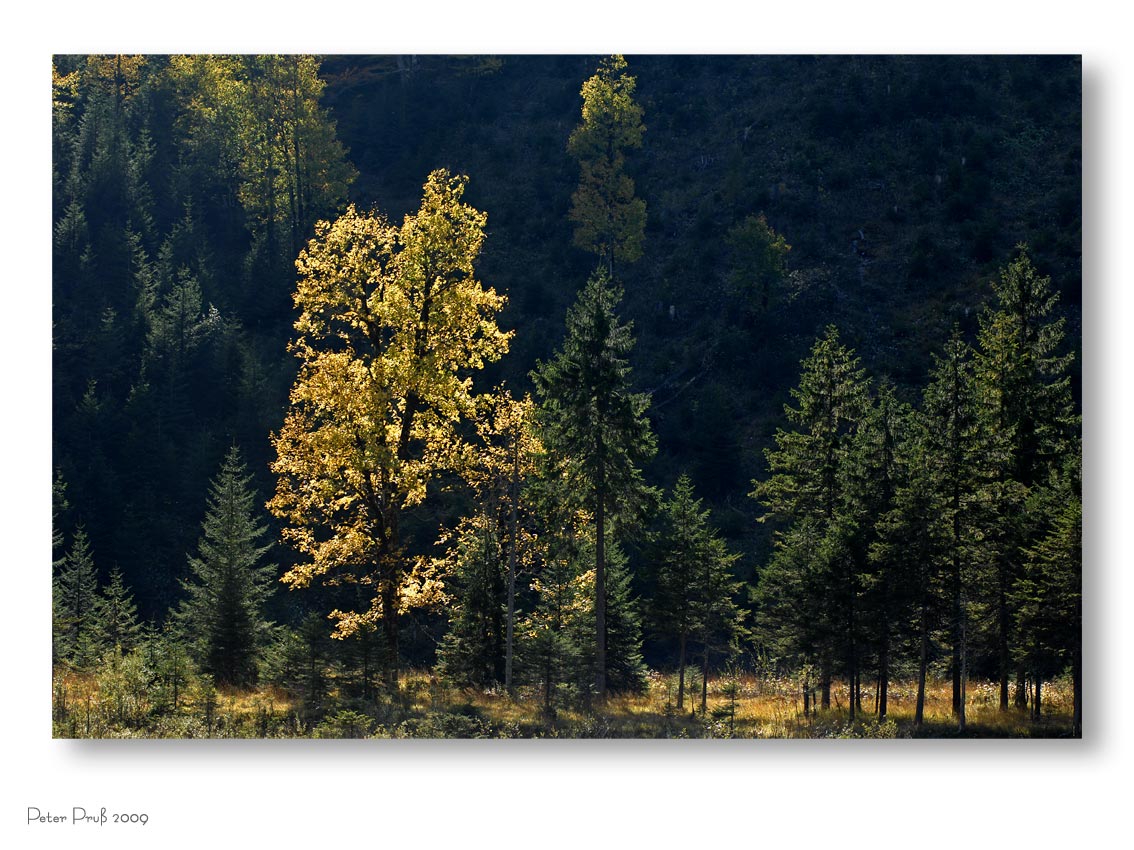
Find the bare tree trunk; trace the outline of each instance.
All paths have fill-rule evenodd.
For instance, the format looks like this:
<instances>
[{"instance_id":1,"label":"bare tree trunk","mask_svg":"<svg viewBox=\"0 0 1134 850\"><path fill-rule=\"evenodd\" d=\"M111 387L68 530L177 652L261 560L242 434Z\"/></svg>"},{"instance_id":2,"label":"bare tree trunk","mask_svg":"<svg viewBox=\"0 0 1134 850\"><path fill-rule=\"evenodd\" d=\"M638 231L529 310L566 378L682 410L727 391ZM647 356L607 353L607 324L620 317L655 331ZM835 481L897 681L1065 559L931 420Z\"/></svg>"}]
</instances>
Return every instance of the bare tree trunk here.
<instances>
[{"instance_id":1,"label":"bare tree trunk","mask_svg":"<svg viewBox=\"0 0 1134 850\"><path fill-rule=\"evenodd\" d=\"M1071 670L1072 674L1073 698L1072 734L1077 737L1082 737L1082 683L1081 650L1078 646L1073 649Z\"/></svg>"},{"instance_id":2,"label":"bare tree trunk","mask_svg":"<svg viewBox=\"0 0 1134 850\"><path fill-rule=\"evenodd\" d=\"M596 547L595 602L596 630L596 669L595 676L597 697L601 702L606 699L605 570L605 503L604 454L601 439L598 449L598 469L596 519L597 534Z\"/></svg>"},{"instance_id":3,"label":"bare tree trunk","mask_svg":"<svg viewBox=\"0 0 1134 850\"><path fill-rule=\"evenodd\" d=\"M513 440L513 465L511 485L511 525L508 578L505 677L505 689L511 694L513 690L513 652L515 605L515 590L518 537L518 507L519 445L518 435Z\"/></svg>"},{"instance_id":4,"label":"bare tree trunk","mask_svg":"<svg viewBox=\"0 0 1134 850\"><path fill-rule=\"evenodd\" d=\"M683 631L680 636L679 651L679 687L677 705L679 711L683 711L683 704L685 683L686 649L687 634Z\"/></svg>"},{"instance_id":5,"label":"bare tree trunk","mask_svg":"<svg viewBox=\"0 0 1134 850\"><path fill-rule=\"evenodd\" d=\"M961 657L960 678L959 731L964 733L966 725L966 697L967 675L967 619L964 609L964 600L962 599L961 607L960 642L960 653Z\"/></svg>"},{"instance_id":6,"label":"bare tree trunk","mask_svg":"<svg viewBox=\"0 0 1134 850\"><path fill-rule=\"evenodd\" d=\"M918 728L923 725L929 640L927 617L927 613L923 605L921 620L921 634L918 679L918 686L915 713L915 724Z\"/></svg>"},{"instance_id":7,"label":"bare tree trunk","mask_svg":"<svg viewBox=\"0 0 1134 850\"><path fill-rule=\"evenodd\" d=\"M709 648L707 636L706 636L703 659L702 672L702 677L701 710L702 716L705 716L707 709L707 680L709 668Z\"/></svg>"}]
</instances>

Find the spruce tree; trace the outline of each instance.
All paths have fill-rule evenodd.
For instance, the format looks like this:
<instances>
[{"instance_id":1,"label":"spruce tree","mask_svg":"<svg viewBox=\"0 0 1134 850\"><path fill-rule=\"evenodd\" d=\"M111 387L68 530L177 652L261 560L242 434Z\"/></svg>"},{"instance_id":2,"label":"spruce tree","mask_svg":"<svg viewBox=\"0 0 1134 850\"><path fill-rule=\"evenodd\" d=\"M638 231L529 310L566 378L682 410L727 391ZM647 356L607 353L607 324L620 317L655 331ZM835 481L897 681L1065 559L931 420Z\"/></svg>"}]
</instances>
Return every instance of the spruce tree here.
<instances>
[{"instance_id":1,"label":"spruce tree","mask_svg":"<svg viewBox=\"0 0 1134 850\"><path fill-rule=\"evenodd\" d=\"M1023 569L1013 588L1012 601L1018 613L1019 642L1015 650L1015 659L1032 676L1035 692L1033 715L1038 719L1042 709L1041 684L1070 667L1073 695L1072 717L1073 735L1081 735L1082 717L1082 499L1078 457L1069 458L1060 474L1052 474L1047 484L1035 490L1027 505L1029 511L1040 518L1041 534L1036 544L1026 551Z\"/></svg>"},{"instance_id":2,"label":"spruce tree","mask_svg":"<svg viewBox=\"0 0 1134 850\"><path fill-rule=\"evenodd\" d=\"M137 619L137 611L132 594L126 587L120 570L116 566L111 572L110 581L103 589L100 604L99 629L101 643L108 649L114 650L121 655L127 654L139 644L141 632L141 626Z\"/></svg>"},{"instance_id":3,"label":"spruce tree","mask_svg":"<svg viewBox=\"0 0 1134 850\"><path fill-rule=\"evenodd\" d=\"M56 656L80 669L87 668L98 660L99 648L98 624L100 613L97 574L85 529L80 526L75 533L72 546L63 563L53 588L57 618L53 631L57 640Z\"/></svg>"},{"instance_id":4,"label":"spruce tree","mask_svg":"<svg viewBox=\"0 0 1134 850\"><path fill-rule=\"evenodd\" d=\"M592 275L567 317L567 335L561 350L551 362L539 363L532 374L541 402L540 416L545 445L555 458L571 493L593 518L595 549L595 684L599 699L605 698L607 689L606 626L606 562L607 520L631 519L654 495L643 481L640 466L653 456L657 445L646 414L650 396L631 392L628 355L634 343L630 324L622 324L614 311L623 294L601 267Z\"/></svg>"},{"instance_id":5,"label":"spruce tree","mask_svg":"<svg viewBox=\"0 0 1134 850\"><path fill-rule=\"evenodd\" d=\"M671 499L663 505L666 529L663 533L653 612L653 619L658 633L677 640L679 681L677 707L679 711L684 708L685 672L691 642L700 638L706 662L709 647L723 635L726 644L739 620L739 612L732 597L736 591L729 569L735 558L724 550L713 529L708 525L709 511L701 509L701 500L694 497L692 482L684 473L676 482Z\"/></svg>"},{"instance_id":6,"label":"spruce tree","mask_svg":"<svg viewBox=\"0 0 1134 850\"><path fill-rule=\"evenodd\" d=\"M558 695L565 690L577 696L590 693L593 668L592 642L590 638L593 620L593 570L586 569L566 545L556 544L548 552L539 575L532 580L531 589L537 594L537 601L531 612L520 620L518 652L519 667L523 680L539 685L544 712L553 713L559 701Z\"/></svg>"},{"instance_id":7,"label":"spruce tree","mask_svg":"<svg viewBox=\"0 0 1134 850\"><path fill-rule=\"evenodd\" d=\"M1005 493L1020 492L1008 509L1001 510L1003 544L995 561L996 575L995 599L998 652L1000 663L1000 709L1007 709L1014 626L1013 584L1021 577L1027 550L1036 544L1041 533L1028 512L1019 509L1025 496L1033 488L1042 485L1072 447L1080 425L1074 413L1068 372L1072 356L1062 352L1065 320L1053 316L1059 296L1052 291L1050 277L1040 275L1032 263L1025 245L1018 245L1018 256L1003 269L998 280L992 282L997 304L981 317L977 373L991 428L1008 447L996 461L996 482ZM1016 705L1024 705L1023 671L1018 669Z\"/></svg>"},{"instance_id":8,"label":"spruce tree","mask_svg":"<svg viewBox=\"0 0 1134 850\"><path fill-rule=\"evenodd\" d=\"M759 593L766 612L764 618L791 630L786 636L789 649L802 654L805 664L818 663L823 708L829 707L831 678L839 658L846 659L848 678L856 679L858 572L847 541L852 525L845 511L848 472L855 432L869 405L868 382L855 354L841 343L837 328L830 326L801 363L800 385L791 392L798 406L785 405L785 413L797 431L776 430L776 448L765 451L772 476L756 484L752 495L767 509L760 522L775 521L782 525L774 531L773 556L761 580Z\"/></svg>"},{"instance_id":9,"label":"spruce tree","mask_svg":"<svg viewBox=\"0 0 1134 850\"><path fill-rule=\"evenodd\" d=\"M506 559L496 524L487 514L483 513L461 523L455 534L456 544L450 555L448 587L454 601L451 608L449 629L438 648L438 672L454 682L482 687L504 680L505 669Z\"/></svg>"},{"instance_id":10,"label":"spruce tree","mask_svg":"<svg viewBox=\"0 0 1134 850\"><path fill-rule=\"evenodd\" d=\"M1013 497L1009 491L994 488L990 472L995 459L1003 450L1002 432L990 430L981 405L973 365L973 353L956 328L941 357L934 356L934 366L923 396L926 448L939 507L936 517L941 532L943 566L949 589L949 640L951 647L952 711L964 723L964 671L970 601L985 596L981 588L987 583L983 568L994 555L996 517L1008 509Z\"/></svg>"},{"instance_id":11,"label":"spruce tree","mask_svg":"<svg viewBox=\"0 0 1134 850\"><path fill-rule=\"evenodd\" d=\"M190 579L182 583L187 596L176 613L181 630L202 668L213 675L218 684L245 685L255 682L259 657L269 635L270 625L263 614L263 604L274 587L275 565L260 562L271 545L261 543L267 530L257 517L255 509L256 499L238 449L234 446L228 453L218 475L212 483L198 548L199 557L189 557Z\"/></svg>"},{"instance_id":12,"label":"spruce tree","mask_svg":"<svg viewBox=\"0 0 1134 850\"><path fill-rule=\"evenodd\" d=\"M948 611L948 593L944 529L939 519L946 501L936 485L923 417L914 414L906 420L906 426L897 447L897 484L891 506L875 523L876 539L870 546L870 557L875 573L885 584L890 613L894 616L896 637L907 631L915 638L918 660L917 691L915 705L915 726L923 724L928 670L932 658L933 636ZM887 714L881 691L878 711L880 719Z\"/></svg>"}]
</instances>

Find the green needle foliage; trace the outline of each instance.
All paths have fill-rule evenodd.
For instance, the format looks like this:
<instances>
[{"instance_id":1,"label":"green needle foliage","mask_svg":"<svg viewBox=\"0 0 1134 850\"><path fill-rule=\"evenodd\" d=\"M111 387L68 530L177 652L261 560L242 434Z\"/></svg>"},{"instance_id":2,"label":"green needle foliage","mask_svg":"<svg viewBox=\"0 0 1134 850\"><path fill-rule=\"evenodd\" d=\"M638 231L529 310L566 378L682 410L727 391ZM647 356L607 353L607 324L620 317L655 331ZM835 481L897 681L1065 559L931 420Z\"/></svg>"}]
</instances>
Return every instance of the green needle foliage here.
<instances>
[{"instance_id":1,"label":"green needle foliage","mask_svg":"<svg viewBox=\"0 0 1134 850\"><path fill-rule=\"evenodd\" d=\"M606 694L606 596L609 591L606 575L607 518L631 521L651 503L655 492L645 484L640 468L656 451L656 442L646 415L650 396L631 392L629 354L634 342L629 324L622 324L614 312L623 292L611 283L604 268L593 273L567 317L567 335L562 348L552 361L538 364L532 375L540 400L545 445L556 459L573 499L594 518L595 541L596 690L601 699Z\"/></svg>"},{"instance_id":2,"label":"green needle foliage","mask_svg":"<svg viewBox=\"0 0 1134 850\"><path fill-rule=\"evenodd\" d=\"M99 626L101 643L107 648L113 650L120 655L128 654L139 644L141 635L141 625L137 618L137 611L132 594L125 585L121 571L117 567L112 570L109 584L104 588L100 604Z\"/></svg>"},{"instance_id":3,"label":"green needle foliage","mask_svg":"<svg viewBox=\"0 0 1134 850\"><path fill-rule=\"evenodd\" d=\"M81 669L87 668L98 659L99 640L98 627L100 612L97 575L87 535L84 528L80 527L75 532L73 544L63 563L54 585L54 592L56 619L53 630L56 656Z\"/></svg>"},{"instance_id":4,"label":"green needle foliage","mask_svg":"<svg viewBox=\"0 0 1134 850\"><path fill-rule=\"evenodd\" d=\"M271 626L263 614L263 606L274 586L276 566L260 562L271 545L262 543L268 529L256 518L256 499L238 449L234 445L227 455L219 473L212 483L197 557L189 557L190 579L182 583L187 596L177 613L181 631L202 669L213 675L218 684L245 686L256 681L259 657L270 635Z\"/></svg>"}]
</instances>

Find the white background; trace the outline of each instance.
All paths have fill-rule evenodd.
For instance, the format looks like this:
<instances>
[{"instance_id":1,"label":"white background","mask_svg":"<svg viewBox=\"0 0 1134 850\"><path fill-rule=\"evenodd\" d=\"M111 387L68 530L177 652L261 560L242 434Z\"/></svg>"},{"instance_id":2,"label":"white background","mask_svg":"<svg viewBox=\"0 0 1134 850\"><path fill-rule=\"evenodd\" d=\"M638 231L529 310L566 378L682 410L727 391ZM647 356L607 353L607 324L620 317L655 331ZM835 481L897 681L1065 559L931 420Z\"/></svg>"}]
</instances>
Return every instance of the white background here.
<instances>
[{"instance_id":1,"label":"white background","mask_svg":"<svg viewBox=\"0 0 1134 850\"><path fill-rule=\"evenodd\" d=\"M231 2L57 3L8 8L4 21L2 131L4 186L0 291L0 420L2 424L0 630L0 839L6 847L178 847L213 843L288 848L306 846L559 846L690 847L725 841L734 846L857 847L1129 846L1129 793L1121 794L1131 737L1130 568L1119 534L1130 525L1130 438L1126 428L1132 284L1123 246L1130 234L1131 82L1129 23L1112 3L868 2L810 3L706 2L615 5L611 0L557 5L431 2L414 12L380 3L274 3L243 11ZM50 738L50 238L48 65L52 53L259 51L325 53L704 53L1071 53L1084 55L1084 328L1086 691L1084 741L914 742L147 742L58 742ZM147 827L26 824L27 806L68 814L73 806L149 813Z\"/></svg>"}]
</instances>

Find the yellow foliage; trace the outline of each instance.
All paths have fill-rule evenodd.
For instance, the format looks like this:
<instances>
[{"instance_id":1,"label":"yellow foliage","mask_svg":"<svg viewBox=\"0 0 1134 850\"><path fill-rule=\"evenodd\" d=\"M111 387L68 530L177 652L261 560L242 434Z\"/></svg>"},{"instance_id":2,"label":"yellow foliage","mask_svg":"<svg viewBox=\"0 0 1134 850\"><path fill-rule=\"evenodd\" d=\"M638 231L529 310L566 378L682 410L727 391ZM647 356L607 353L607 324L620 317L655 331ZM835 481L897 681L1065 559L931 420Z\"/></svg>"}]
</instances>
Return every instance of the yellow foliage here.
<instances>
[{"instance_id":1,"label":"yellow foliage","mask_svg":"<svg viewBox=\"0 0 1134 850\"><path fill-rule=\"evenodd\" d=\"M438 604L445 598L436 565L426 559L408 560L399 548L398 513L425 500L428 483L442 471L460 471L468 454L457 428L460 421L477 415L469 372L505 354L511 334L498 329L496 315L506 300L476 280L473 265L483 243L486 215L461 201L467 180L439 169L428 177L420 210L396 226L379 214L362 214L352 205L336 222L318 222L315 235L296 262L299 277L295 303L300 312L290 350L302 361L283 428L272 438L278 454L272 468L280 478L269 509L285 523L284 538L309 559L283 577L291 587L303 587L316 580L370 584L375 592L370 608L363 612L333 611L339 637L416 607Z\"/></svg>"}]
</instances>

